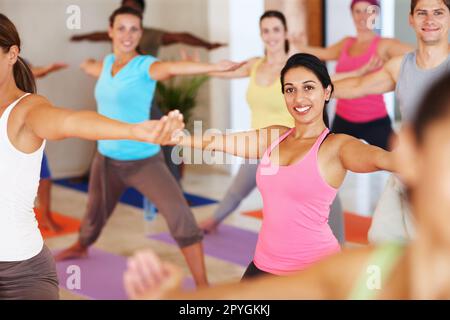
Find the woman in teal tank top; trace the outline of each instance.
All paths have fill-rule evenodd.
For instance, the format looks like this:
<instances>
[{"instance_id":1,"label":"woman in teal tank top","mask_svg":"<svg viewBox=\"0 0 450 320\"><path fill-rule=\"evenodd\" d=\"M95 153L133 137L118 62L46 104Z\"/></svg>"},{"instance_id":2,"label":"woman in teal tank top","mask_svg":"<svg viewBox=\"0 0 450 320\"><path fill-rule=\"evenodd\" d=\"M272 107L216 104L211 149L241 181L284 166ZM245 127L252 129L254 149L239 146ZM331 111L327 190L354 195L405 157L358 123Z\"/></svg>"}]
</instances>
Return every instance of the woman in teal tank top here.
<instances>
[{"instance_id":1,"label":"woman in teal tank top","mask_svg":"<svg viewBox=\"0 0 450 320\"><path fill-rule=\"evenodd\" d=\"M153 203L166 219L171 234L181 249L197 285L207 285L202 243L203 233L198 227L180 188L165 164L159 145L125 140L118 141L104 140L98 142L98 150L91 165L87 212L82 222L78 241L68 249L63 251L57 256L57 260L86 256L88 247L96 241L125 189L129 187L134 187ZM113 54L108 55L103 61L88 60L82 64L82 69L88 74L98 78L95 93L99 113L108 118L128 123L137 123L149 118L157 81L168 79L177 75L206 74L212 72L233 71L242 65L227 61L214 64L185 61L175 62L159 62L155 57L139 54L139 42L142 35L142 13L128 7L121 7L111 15L109 32L113 45Z\"/></svg>"}]
</instances>

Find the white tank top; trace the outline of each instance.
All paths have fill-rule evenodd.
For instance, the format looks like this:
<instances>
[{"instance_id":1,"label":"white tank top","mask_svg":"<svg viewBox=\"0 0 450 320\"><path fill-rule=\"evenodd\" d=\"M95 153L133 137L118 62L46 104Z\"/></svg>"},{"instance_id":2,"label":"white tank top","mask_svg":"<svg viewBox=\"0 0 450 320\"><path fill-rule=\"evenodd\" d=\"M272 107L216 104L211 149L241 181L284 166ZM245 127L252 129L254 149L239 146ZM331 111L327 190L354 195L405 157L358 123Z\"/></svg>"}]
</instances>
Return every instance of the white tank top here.
<instances>
[{"instance_id":1,"label":"white tank top","mask_svg":"<svg viewBox=\"0 0 450 320\"><path fill-rule=\"evenodd\" d=\"M7 129L8 119L11 112L21 99L29 94L25 94L6 108L0 118L0 262L4 262L23 261L31 258L39 254L43 247L43 239L39 230L38 225L33 208L39 184L41 163L45 146L45 140L38 150L30 154L23 153L15 148L10 141L7 134Z\"/></svg>"}]
</instances>

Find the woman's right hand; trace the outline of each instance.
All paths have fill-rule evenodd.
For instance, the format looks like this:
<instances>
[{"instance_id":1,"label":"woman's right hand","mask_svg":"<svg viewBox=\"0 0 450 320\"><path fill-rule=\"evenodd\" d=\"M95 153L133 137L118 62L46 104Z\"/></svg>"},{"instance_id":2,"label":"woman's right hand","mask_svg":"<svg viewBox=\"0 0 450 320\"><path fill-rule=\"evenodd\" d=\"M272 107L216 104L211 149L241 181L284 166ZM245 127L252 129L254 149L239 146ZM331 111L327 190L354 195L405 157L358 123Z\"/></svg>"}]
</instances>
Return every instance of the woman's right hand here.
<instances>
[{"instance_id":1,"label":"woman's right hand","mask_svg":"<svg viewBox=\"0 0 450 320\"><path fill-rule=\"evenodd\" d=\"M133 257L128 259L127 269L125 272L123 281L126 292L129 298L135 300L146 300L163 299L171 292L181 288L182 274L181 270L177 267L169 263L161 261L155 253L150 250L137 252Z\"/></svg>"},{"instance_id":2,"label":"woman's right hand","mask_svg":"<svg viewBox=\"0 0 450 320\"><path fill-rule=\"evenodd\" d=\"M378 55L376 55L372 57L369 62L359 69L359 75L362 76L375 71L379 69L383 66L384 62Z\"/></svg>"}]
</instances>

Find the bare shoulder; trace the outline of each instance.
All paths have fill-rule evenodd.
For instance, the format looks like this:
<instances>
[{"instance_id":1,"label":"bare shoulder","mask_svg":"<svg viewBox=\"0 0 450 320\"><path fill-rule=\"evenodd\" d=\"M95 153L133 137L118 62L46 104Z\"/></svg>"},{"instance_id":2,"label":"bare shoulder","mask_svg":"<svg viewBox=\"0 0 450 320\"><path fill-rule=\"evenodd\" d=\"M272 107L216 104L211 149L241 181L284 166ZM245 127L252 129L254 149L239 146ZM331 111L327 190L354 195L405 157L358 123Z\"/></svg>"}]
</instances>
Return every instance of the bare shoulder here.
<instances>
[{"instance_id":1,"label":"bare shoulder","mask_svg":"<svg viewBox=\"0 0 450 320\"><path fill-rule=\"evenodd\" d=\"M331 133L327 138L325 142L332 146L339 147L348 142L353 141L357 141L358 139L346 134L337 134Z\"/></svg>"},{"instance_id":2,"label":"bare shoulder","mask_svg":"<svg viewBox=\"0 0 450 320\"><path fill-rule=\"evenodd\" d=\"M268 133L268 141L272 142L277 139L291 129L291 128L284 126L278 125L274 125L265 128L259 129L261 130L259 131L264 130Z\"/></svg>"},{"instance_id":3,"label":"bare shoulder","mask_svg":"<svg viewBox=\"0 0 450 320\"><path fill-rule=\"evenodd\" d=\"M51 104L48 99L40 95L36 94L31 94L21 99L20 101L14 109L13 113L18 114L24 114L34 109L35 108L43 107L47 107L51 106Z\"/></svg>"},{"instance_id":4,"label":"bare shoulder","mask_svg":"<svg viewBox=\"0 0 450 320\"><path fill-rule=\"evenodd\" d=\"M247 62L249 65L253 65L254 64L258 61L262 59L262 57L253 57L249 59L248 58Z\"/></svg>"},{"instance_id":5,"label":"bare shoulder","mask_svg":"<svg viewBox=\"0 0 450 320\"><path fill-rule=\"evenodd\" d=\"M251 58L246 61L245 68L249 70L251 70L255 64L256 63L263 58L261 57L254 57L252 58Z\"/></svg>"},{"instance_id":6,"label":"bare shoulder","mask_svg":"<svg viewBox=\"0 0 450 320\"><path fill-rule=\"evenodd\" d=\"M398 39L390 38L381 38L379 44L380 47L384 49L388 49L389 46L401 44L401 43Z\"/></svg>"},{"instance_id":7,"label":"bare shoulder","mask_svg":"<svg viewBox=\"0 0 450 320\"><path fill-rule=\"evenodd\" d=\"M400 69L403 61L406 55L407 54L403 55L402 55L391 58L390 60L386 62L384 66L385 70L389 72L392 77L396 80L398 77L399 72L400 74Z\"/></svg>"},{"instance_id":8,"label":"bare shoulder","mask_svg":"<svg viewBox=\"0 0 450 320\"><path fill-rule=\"evenodd\" d=\"M267 130L274 133L275 134L280 136L287 132L287 131L292 129L286 126L278 125L273 125L262 129L261 130L267 129L265 130Z\"/></svg>"}]
</instances>

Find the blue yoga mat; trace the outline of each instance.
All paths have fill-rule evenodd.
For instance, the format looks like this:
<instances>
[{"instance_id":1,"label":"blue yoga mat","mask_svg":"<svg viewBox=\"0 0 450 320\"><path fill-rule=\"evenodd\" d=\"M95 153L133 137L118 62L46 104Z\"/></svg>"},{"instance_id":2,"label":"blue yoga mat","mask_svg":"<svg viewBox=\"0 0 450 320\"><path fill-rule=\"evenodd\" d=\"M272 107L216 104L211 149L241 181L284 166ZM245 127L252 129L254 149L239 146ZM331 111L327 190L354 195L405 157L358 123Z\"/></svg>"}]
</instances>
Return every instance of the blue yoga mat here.
<instances>
[{"instance_id":1,"label":"blue yoga mat","mask_svg":"<svg viewBox=\"0 0 450 320\"><path fill-rule=\"evenodd\" d=\"M139 208L143 208L143 195L133 188L130 188L125 191L120 200L120 202ZM186 199L191 207L196 207L208 205L217 203L217 201L215 200L187 193L183 193ZM68 179L53 180L55 184L83 192L88 192L88 183L84 182L72 182Z\"/></svg>"}]
</instances>

